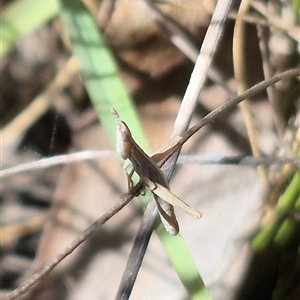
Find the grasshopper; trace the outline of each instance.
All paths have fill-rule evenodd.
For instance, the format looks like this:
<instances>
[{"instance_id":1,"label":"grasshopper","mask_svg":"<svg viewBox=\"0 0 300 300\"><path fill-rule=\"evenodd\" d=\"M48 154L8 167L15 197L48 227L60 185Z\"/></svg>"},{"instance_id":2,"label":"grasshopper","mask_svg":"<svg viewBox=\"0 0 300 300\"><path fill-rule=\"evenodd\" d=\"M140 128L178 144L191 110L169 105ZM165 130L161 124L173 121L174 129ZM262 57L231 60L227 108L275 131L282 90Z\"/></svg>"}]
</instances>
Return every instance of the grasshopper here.
<instances>
[{"instance_id":1,"label":"grasshopper","mask_svg":"<svg viewBox=\"0 0 300 300\"><path fill-rule=\"evenodd\" d=\"M182 209L196 219L201 218L201 213L193 209L177 197L170 191L167 180L157 164L162 159L174 151L182 141L182 137L176 137L162 150L157 152L150 157L140 148L133 138L129 128L124 121L121 120L117 112L113 109L111 109L112 114L115 116L117 125L117 151L125 161L124 167L126 171L127 162L130 161L133 167L131 172L127 173L129 189L132 185L132 176L135 171L138 175L146 188L152 191L156 202L161 220L167 231L172 235L177 235L179 231L179 226L174 211L174 205Z\"/></svg>"}]
</instances>

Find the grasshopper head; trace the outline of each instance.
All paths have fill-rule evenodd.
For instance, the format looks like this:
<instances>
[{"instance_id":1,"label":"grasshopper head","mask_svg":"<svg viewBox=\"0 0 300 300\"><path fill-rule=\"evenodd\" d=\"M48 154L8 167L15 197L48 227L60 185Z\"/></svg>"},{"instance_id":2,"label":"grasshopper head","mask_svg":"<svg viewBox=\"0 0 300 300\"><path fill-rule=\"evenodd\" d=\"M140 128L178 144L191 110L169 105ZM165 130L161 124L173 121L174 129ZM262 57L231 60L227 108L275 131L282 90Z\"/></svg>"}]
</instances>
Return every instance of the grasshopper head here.
<instances>
[{"instance_id":1,"label":"grasshopper head","mask_svg":"<svg viewBox=\"0 0 300 300\"><path fill-rule=\"evenodd\" d=\"M121 120L116 110L112 109L111 110L112 114L115 116L117 124L117 141L116 145L117 151L124 160L128 159L130 156L131 149L132 143L132 136L130 131L126 124Z\"/></svg>"}]
</instances>

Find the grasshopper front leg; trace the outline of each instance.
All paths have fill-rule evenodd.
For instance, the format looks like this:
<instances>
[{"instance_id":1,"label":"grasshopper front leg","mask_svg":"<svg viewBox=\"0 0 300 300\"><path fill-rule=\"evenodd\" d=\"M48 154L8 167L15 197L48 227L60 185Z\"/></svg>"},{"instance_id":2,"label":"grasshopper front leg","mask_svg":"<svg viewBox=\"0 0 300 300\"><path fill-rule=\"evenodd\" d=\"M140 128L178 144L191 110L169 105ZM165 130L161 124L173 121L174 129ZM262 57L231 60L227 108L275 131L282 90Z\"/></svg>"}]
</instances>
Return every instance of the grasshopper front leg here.
<instances>
[{"instance_id":1,"label":"grasshopper front leg","mask_svg":"<svg viewBox=\"0 0 300 300\"><path fill-rule=\"evenodd\" d=\"M129 166L130 168L129 162L131 161L127 160L126 160L123 166L123 168L125 171L127 179L127 183L128 189L129 190L134 186L134 182L133 182L132 178L134 171L133 167L128 173Z\"/></svg>"}]
</instances>

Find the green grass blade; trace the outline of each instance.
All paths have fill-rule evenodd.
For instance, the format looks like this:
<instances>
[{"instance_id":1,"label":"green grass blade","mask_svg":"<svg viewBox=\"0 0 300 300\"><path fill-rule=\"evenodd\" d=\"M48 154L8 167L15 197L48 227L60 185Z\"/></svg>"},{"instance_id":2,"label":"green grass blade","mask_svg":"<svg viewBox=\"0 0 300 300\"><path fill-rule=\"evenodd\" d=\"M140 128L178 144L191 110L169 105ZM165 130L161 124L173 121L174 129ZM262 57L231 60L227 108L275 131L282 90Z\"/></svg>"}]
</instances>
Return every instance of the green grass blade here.
<instances>
[{"instance_id":1,"label":"green grass blade","mask_svg":"<svg viewBox=\"0 0 300 300\"><path fill-rule=\"evenodd\" d=\"M0 56L4 55L15 42L19 38L38 28L44 24L52 18L58 14L59 8L58 0L47 0L43 1L39 0L17 0L8 5L4 7L1 13L1 17L0 52Z\"/></svg>"},{"instance_id":2,"label":"green grass blade","mask_svg":"<svg viewBox=\"0 0 300 300\"><path fill-rule=\"evenodd\" d=\"M117 73L117 67L113 56L111 52L104 44L95 21L81 1L61 0L62 10L62 18L71 41L74 53L79 59L86 89L97 112L99 119L107 132L113 143L115 142L116 131L115 120L110 111L111 107L115 108L120 114L124 120L130 124L133 134L141 145L145 148L146 145L137 116L135 112L133 103Z\"/></svg>"},{"instance_id":3,"label":"green grass blade","mask_svg":"<svg viewBox=\"0 0 300 300\"><path fill-rule=\"evenodd\" d=\"M161 222L156 230L161 241L165 251L171 263L179 276L181 281L185 287L188 292L191 299L196 300L211 300L213 299L210 294L206 287L204 282L200 275L196 265L185 241L181 235L176 236L172 236L166 232L164 227Z\"/></svg>"},{"instance_id":4,"label":"green grass blade","mask_svg":"<svg viewBox=\"0 0 300 300\"><path fill-rule=\"evenodd\" d=\"M295 209L297 213L300 213L300 195L299 195L297 200L296 201L295 205Z\"/></svg>"},{"instance_id":5,"label":"green grass blade","mask_svg":"<svg viewBox=\"0 0 300 300\"><path fill-rule=\"evenodd\" d=\"M297 229L298 225L296 220L294 218L288 217L283 221L274 238L274 244L279 247L283 247L289 243L297 233Z\"/></svg>"},{"instance_id":6,"label":"green grass blade","mask_svg":"<svg viewBox=\"0 0 300 300\"><path fill-rule=\"evenodd\" d=\"M252 247L255 252L261 252L266 249L272 240L274 240L275 244L280 246L281 245L286 244L288 240L292 237L295 231L295 227L296 221L294 222L288 219L282 220L283 217L292 209L296 210L299 206L300 184L300 172L296 171L291 181L279 199L275 209L274 215L270 221L260 229L260 230L255 236L252 241Z\"/></svg>"},{"instance_id":7,"label":"green grass blade","mask_svg":"<svg viewBox=\"0 0 300 300\"><path fill-rule=\"evenodd\" d=\"M113 57L110 51L104 44L96 24L93 18L81 1L69 0L61 0L62 18L71 41L74 53L79 59L82 69L86 88L102 123L113 143L115 143L115 121L108 109L113 106L120 114L122 119L124 119L130 128L136 141L145 149L146 143L132 101L128 95L117 73L117 67ZM192 299L202 300L211 298L200 276L195 263L191 256L190 252L184 241L180 236L176 237L172 237L168 235L163 227L159 226L158 233L167 254Z\"/></svg>"},{"instance_id":8,"label":"green grass blade","mask_svg":"<svg viewBox=\"0 0 300 300\"><path fill-rule=\"evenodd\" d=\"M300 171L299 171L294 174L294 175L291 181L286 189L280 198L276 207L276 212L280 214L283 214L288 212L295 204L298 197L300 193Z\"/></svg>"}]
</instances>

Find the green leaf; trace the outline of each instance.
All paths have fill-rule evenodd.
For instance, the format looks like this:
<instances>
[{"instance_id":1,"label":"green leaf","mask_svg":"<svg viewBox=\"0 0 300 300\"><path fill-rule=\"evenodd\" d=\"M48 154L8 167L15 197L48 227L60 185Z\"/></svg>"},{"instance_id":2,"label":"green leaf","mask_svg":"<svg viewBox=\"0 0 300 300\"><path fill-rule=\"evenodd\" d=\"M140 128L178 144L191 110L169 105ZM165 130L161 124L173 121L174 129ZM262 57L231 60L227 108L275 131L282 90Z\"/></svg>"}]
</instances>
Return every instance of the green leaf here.
<instances>
[{"instance_id":1,"label":"green leaf","mask_svg":"<svg viewBox=\"0 0 300 300\"><path fill-rule=\"evenodd\" d=\"M38 28L57 15L59 8L58 0L47 0L43 1L39 0L18 0L4 7L1 13L1 20L0 51L0 56L4 55L15 42L19 38L25 35Z\"/></svg>"},{"instance_id":2,"label":"green leaf","mask_svg":"<svg viewBox=\"0 0 300 300\"><path fill-rule=\"evenodd\" d=\"M104 44L95 21L85 6L80 1L65 0L61 1L62 9L62 17L69 37L71 41L74 53L79 59L86 89L97 112L100 120L112 142L115 143L116 127L114 118L110 112L110 108L115 108L126 122L131 126L134 136L144 148L146 145L137 115L134 109L134 105L117 73L117 66L111 52Z\"/></svg>"}]
</instances>

